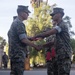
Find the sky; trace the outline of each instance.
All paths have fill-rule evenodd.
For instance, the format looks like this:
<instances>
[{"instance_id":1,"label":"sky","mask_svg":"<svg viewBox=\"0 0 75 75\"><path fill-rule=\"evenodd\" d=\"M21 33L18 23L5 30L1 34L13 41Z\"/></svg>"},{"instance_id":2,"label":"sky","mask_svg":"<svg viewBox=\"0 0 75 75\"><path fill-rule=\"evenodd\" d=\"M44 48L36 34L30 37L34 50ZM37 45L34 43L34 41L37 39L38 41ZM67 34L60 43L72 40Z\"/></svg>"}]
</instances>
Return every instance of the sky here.
<instances>
[{"instance_id":1,"label":"sky","mask_svg":"<svg viewBox=\"0 0 75 75\"><path fill-rule=\"evenodd\" d=\"M22 5L29 6L29 9L32 13L33 11L33 10L30 4L30 0L0 0L0 36L1 36L5 39L6 39L7 42L8 40L7 33L10 27L13 20L13 16L17 15L16 10L18 5ZM75 21L74 17L75 19L75 0L48 0L48 4L53 5L55 2L57 5L57 7L60 7L64 9L65 15L66 17L66 15L70 17L71 19L72 29L75 33L75 24L74 26L75 22L74 19ZM45 1L47 0L43 0Z\"/></svg>"}]
</instances>

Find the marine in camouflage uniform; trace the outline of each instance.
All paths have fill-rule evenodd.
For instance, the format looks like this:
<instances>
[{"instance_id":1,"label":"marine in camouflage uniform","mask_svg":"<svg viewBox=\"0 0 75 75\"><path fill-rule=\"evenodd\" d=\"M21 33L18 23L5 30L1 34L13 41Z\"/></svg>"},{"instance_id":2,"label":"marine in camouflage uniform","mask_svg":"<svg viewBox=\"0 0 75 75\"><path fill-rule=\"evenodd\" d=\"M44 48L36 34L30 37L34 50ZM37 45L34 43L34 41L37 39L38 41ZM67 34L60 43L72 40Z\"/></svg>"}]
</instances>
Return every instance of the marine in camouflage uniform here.
<instances>
[{"instance_id":1,"label":"marine in camouflage uniform","mask_svg":"<svg viewBox=\"0 0 75 75\"><path fill-rule=\"evenodd\" d=\"M62 17L64 16L64 13L62 8L54 8L53 11L53 13L49 15L51 15L53 20L56 21L57 21L57 26L56 26L52 29L49 31L39 34L32 38L36 38L43 37L41 38L47 37L51 35L56 34L56 50L55 48L56 52L57 63L57 67L58 75L70 75L71 62L72 50L71 46L70 45L70 38L69 34L68 29L65 22L62 21Z\"/></svg>"},{"instance_id":2,"label":"marine in camouflage uniform","mask_svg":"<svg viewBox=\"0 0 75 75\"><path fill-rule=\"evenodd\" d=\"M2 63L4 64L4 68L7 69L8 65L8 61L9 59L7 54L6 53L5 51L4 54L2 57Z\"/></svg>"},{"instance_id":3,"label":"marine in camouflage uniform","mask_svg":"<svg viewBox=\"0 0 75 75\"><path fill-rule=\"evenodd\" d=\"M19 38L18 35L22 34L22 33L25 33L26 34L26 31L25 31L25 25L18 18L15 19L14 22L12 23L11 27L8 33L8 36L9 36L9 44L10 46L9 47L10 49L9 49L10 59L11 59L11 68L13 73L13 72L14 69L16 71L16 73L18 73L16 70L17 70L16 67L18 67L19 70L21 68L22 71L24 70L25 52L24 51L25 51L26 45L22 43L21 42ZM20 75L21 73L19 73ZM18 30L16 31L16 30ZM16 29L15 28L16 28ZM21 67L22 67L22 68ZM19 71L20 72L20 71Z\"/></svg>"},{"instance_id":4,"label":"marine in camouflage uniform","mask_svg":"<svg viewBox=\"0 0 75 75\"><path fill-rule=\"evenodd\" d=\"M38 49L38 47L29 41L27 37L24 23L22 21L27 19L28 15L28 13L30 13L29 9L28 11L28 6L25 6L19 5L17 10L18 16L19 17L16 17L12 23L12 24L8 32L8 36L9 48L9 55L11 63L10 66L11 64L11 71L10 75L23 75L24 71L24 63L26 55L26 48L27 50L26 46L29 45L37 49Z\"/></svg>"},{"instance_id":5,"label":"marine in camouflage uniform","mask_svg":"<svg viewBox=\"0 0 75 75\"><path fill-rule=\"evenodd\" d=\"M61 74L62 75L70 75L71 62L72 50L71 46L70 45L70 37L68 31L68 27L67 29L66 22L65 24L62 20L58 25L61 29L62 31L61 32L56 34L56 44L57 42L56 47L57 60L58 68L58 72L59 74L57 75Z\"/></svg>"}]
</instances>

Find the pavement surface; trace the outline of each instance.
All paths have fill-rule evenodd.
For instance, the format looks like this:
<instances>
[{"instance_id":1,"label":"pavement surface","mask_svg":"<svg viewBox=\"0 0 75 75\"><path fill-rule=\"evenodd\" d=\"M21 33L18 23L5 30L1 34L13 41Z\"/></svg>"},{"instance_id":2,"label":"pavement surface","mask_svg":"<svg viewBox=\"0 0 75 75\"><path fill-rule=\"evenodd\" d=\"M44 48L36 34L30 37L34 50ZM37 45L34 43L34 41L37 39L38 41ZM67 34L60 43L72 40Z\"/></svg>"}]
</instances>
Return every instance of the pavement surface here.
<instances>
[{"instance_id":1,"label":"pavement surface","mask_svg":"<svg viewBox=\"0 0 75 75\"><path fill-rule=\"evenodd\" d=\"M37 71L35 70L39 71L42 70L42 71L47 69L45 68L41 68L43 67L39 68L32 68L28 71ZM72 64L71 67L72 70L75 70L75 64ZM7 69L0 69L0 71L3 70L11 70L9 68Z\"/></svg>"},{"instance_id":2,"label":"pavement surface","mask_svg":"<svg viewBox=\"0 0 75 75\"><path fill-rule=\"evenodd\" d=\"M71 68L75 68L75 64L73 64L72 63Z\"/></svg>"},{"instance_id":3,"label":"pavement surface","mask_svg":"<svg viewBox=\"0 0 75 75\"><path fill-rule=\"evenodd\" d=\"M47 70L46 69L43 69L39 70L34 70L28 71L24 71L24 75L47 75ZM10 75L10 70L0 70L0 75ZM75 75L75 70L71 70L70 75Z\"/></svg>"}]
</instances>

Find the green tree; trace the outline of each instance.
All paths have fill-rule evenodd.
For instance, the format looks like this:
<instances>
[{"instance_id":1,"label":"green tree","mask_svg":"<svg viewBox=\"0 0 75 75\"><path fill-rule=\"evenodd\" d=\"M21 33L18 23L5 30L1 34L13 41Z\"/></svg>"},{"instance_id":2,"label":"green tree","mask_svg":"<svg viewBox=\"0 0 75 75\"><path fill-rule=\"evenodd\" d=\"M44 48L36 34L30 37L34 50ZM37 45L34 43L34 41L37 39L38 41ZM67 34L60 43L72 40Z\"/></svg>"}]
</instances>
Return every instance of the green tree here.
<instances>
[{"instance_id":1,"label":"green tree","mask_svg":"<svg viewBox=\"0 0 75 75\"><path fill-rule=\"evenodd\" d=\"M71 47L72 47L74 54L75 52L75 39L72 38L71 41Z\"/></svg>"},{"instance_id":2,"label":"green tree","mask_svg":"<svg viewBox=\"0 0 75 75\"><path fill-rule=\"evenodd\" d=\"M6 44L6 40L2 37L0 35L0 48L4 48L4 47Z\"/></svg>"},{"instance_id":3,"label":"green tree","mask_svg":"<svg viewBox=\"0 0 75 75\"><path fill-rule=\"evenodd\" d=\"M28 36L34 36L39 33L43 32L43 31L46 27L50 27L51 29L52 26L50 12L50 7L47 3L43 2L41 2L39 7L36 7L36 4L34 4L34 12L32 16L33 17L31 17L28 19L26 25L27 23L26 27ZM37 58L41 60L39 61L40 63L43 58L43 61L41 62L45 61L45 57L44 53L45 55L45 50L41 50L40 52L35 51L33 47L32 50L30 47L30 57L34 59L35 60L37 56L39 57ZM41 41L38 40L39 41L33 43L36 43L38 45L46 43L45 42L45 40L39 40ZM35 62L37 61L32 61ZM40 56L41 54L41 58Z\"/></svg>"},{"instance_id":4,"label":"green tree","mask_svg":"<svg viewBox=\"0 0 75 75\"><path fill-rule=\"evenodd\" d=\"M75 35L74 31L71 30L72 26L71 22L71 18L68 16L66 16L62 19L65 21L69 31L70 36L73 37L71 36Z\"/></svg>"},{"instance_id":5,"label":"green tree","mask_svg":"<svg viewBox=\"0 0 75 75\"><path fill-rule=\"evenodd\" d=\"M27 31L28 35L33 36L41 32L47 27L51 27L52 24L51 23L50 8L50 6L48 5L45 4L47 3L41 3L39 7L38 8L34 8L34 13L31 18L29 18L27 22L27 26L25 27L27 27Z\"/></svg>"},{"instance_id":6,"label":"green tree","mask_svg":"<svg viewBox=\"0 0 75 75\"><path fill-rule=\"evenodd\" d=\"M30 2L33 8L34 8L34 3L36 6L36 8L39 7L41 2L43 2L43 0L30 0Z\"/></svg>"}]
</instances>

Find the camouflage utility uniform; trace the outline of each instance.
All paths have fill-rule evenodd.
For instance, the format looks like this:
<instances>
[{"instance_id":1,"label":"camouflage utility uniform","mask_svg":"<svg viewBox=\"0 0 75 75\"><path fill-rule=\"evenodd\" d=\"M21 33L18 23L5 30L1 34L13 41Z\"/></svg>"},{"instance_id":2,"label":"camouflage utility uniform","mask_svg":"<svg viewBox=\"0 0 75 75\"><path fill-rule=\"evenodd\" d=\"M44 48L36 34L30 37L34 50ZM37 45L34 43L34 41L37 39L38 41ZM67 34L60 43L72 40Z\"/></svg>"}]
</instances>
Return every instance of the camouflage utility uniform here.
<instances>
[{"instance_id":1,"label":"camouflage utility uniform","mask_svg":"<svg viewBox=\"0 0 75 75\"><path fill-rule=\"evenodd\" d=\"M7 69L8 62L9 58L8 60L8 55L4 52L5 53L2 57L2 63L4 64L4 68Z\"/></svg>"},{"instance_id":2,"label":"camouflage utility uniform","mask_svg":"<svg viewBox=\"0 0 75 75\"><path fill-rule=\"evenodd\" d=\"M65 22L61 21L55 28L56 28L57 31L58 29L58 33L56 35L56 55L57 61L58 71L58 75L69 75L70 74L71 62L72 49L70 45L70 38L69 34L68 29ZM58 27L57 28L57 26L58 26Z\"/></svg>"},{"instance_id":3,"label":"camouflage utility uniform","mask_svg":"<svg viewBox=\"0 0 75 75\"><path fill-rule=\"evenodd\" d=\"M25 50L26 48L26 44L22 43L21 40L22 38L23 40L23 34L26 35L25 26L22 22L22 21L18 19L20 18L16 18L13 22L8 33L8 37L9 41L8 39L9 43L9 53L11 64L11 75L23 75L24 67L24 63L26 54ZM25 35L24 37L26 37Z\"/></svg>"}]
</instances>

